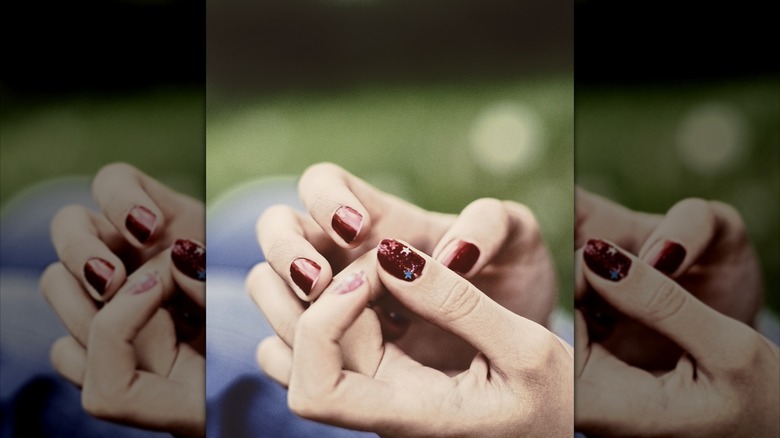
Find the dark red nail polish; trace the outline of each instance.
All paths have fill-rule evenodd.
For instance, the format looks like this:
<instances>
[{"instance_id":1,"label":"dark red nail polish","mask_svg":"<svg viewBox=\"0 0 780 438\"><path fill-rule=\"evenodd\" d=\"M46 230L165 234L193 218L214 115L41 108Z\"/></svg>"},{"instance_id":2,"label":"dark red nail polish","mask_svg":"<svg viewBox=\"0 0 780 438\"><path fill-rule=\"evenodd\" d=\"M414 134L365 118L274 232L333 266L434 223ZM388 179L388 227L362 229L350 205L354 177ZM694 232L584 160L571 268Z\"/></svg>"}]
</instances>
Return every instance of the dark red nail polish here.
<instances>
[{"instance_id":1,"label":"dark red nail polish","mask_svg":"<svg viewBox=\"0 0 780 438\"><path fill-rule=\"evenodd\" d=\"M411 282L421 275L426 262L425 259L405 245L397 241L390 239L385 239L380 244L378 248L378 260L383 269L399 279Z\"/></svg>"},{"instance_id":2,"label":"dark red nail polish","mask_svg":"<svg viewBox=\"0 0 780 438\"><path fill-rule=\"evenodd\" d=\"M106 291L113 277L115 271L115 267L107 261L101 258L91 258L85 263L84 270L85 280L101 295Z\"/></svg>"},{"instance_id":3,"label":"dark red nail polish","mask_svg":"<svg viewBox=\"0 0 780 438\"><path fill-rule=\"evenodd\" d=\"M133 234L139 242L144 243L150 238L153 233L156 226L157 218L153 212L142 206L135 206L128 214L125 223L126 227L131 234Z\"/></svg>"},{"instance_id":4,"label":"dark red nail polish","mask_svg":"<svg viewBox=\"0 0 780 438\"><path fill-rule=\"evenodd\" d=\"M334 213L331 224L333 228L346 243L351 243L357 236L362 226L363 217L360 213L348 206L342 206Z\"/></svg>"},{"instance_id":5,"label":"dark red nail polish","mask_svg":"<svg viewBox=\"0 0 780 438\"><path fill-rule=\"evenodd\" d=\"M603 278L617 282L624 278L628 273L631 263L631 259L625 255L615 247L608 243L601 240L592 239L587 242L584 251L584 259L588 267L597 274Z\"/></svg>"},{"instance_id":6,"label":"dark red nail polish","mask_svg":"<svg viewBox=\"0 0 780 438\"><path fill-rule=\"evenodd\" d=\"M206 281L206 252L205 247L195 242L188 239L177 239L174 243L171 252L171 256L173 263L177 269L189 277L196 280L202 281Z\"/></svg>"},{"instance_id":7,"label":"dark red nail polish","mask_svg":"<svg viewBox=\"0 0 780 438\"><path fill-rule=\"evenodd\" d=\"M139 280L137 282L135 286L130 290L130 294L134 295L142 293L150 290L159 283L159 278L158 273L155 271L147 274Z\"/></svg>"},{"instance_id":8,"label":"dark red nail polish","mask_svg":"<svg viewBox=\"0 0 780 438\"><path fill-rule=\"evenodd\" d=\"M305 258L297 258L290 264L290 274L294 283L307 295L312 291L318 279L321 268L317 263Z\"/></svg>"},{"instance_id":9,"label":"dark red nail polish","mask_svg":"<svg viewBox=\"0 0 780 438\"><path fill-rule=\"evenodd\" d=\"M348 293L354 291L364 283L364 271L359 271L361 272L354 273L345 278L333 291L333 294L340 295Z\"/></svg>"},{"instance_id":10,"label":"dark red nail polish","mask_svg":"<svg viewBox=\"0 0 780 438\"><path fill-rule=\"evenodd\" d=\"M453 271L463 274L468 273L473 267L477 261L480 255L480 250L474 244L460 240L450 254L444 259L443 264Z\"/></svg>"},{"instance_id":11,"label":"dark red nail polish","mask_svg":"<svg viewBox=\"0 0 780 438\"><path fill-rule=\"evenodd\" d=\"M651 264L658 270L668 275L672 274L677 270L684 260L687 253L686 249L681 245L677 243L669 241L665 241L656 258Z\"/></svg>"}]
</instances>

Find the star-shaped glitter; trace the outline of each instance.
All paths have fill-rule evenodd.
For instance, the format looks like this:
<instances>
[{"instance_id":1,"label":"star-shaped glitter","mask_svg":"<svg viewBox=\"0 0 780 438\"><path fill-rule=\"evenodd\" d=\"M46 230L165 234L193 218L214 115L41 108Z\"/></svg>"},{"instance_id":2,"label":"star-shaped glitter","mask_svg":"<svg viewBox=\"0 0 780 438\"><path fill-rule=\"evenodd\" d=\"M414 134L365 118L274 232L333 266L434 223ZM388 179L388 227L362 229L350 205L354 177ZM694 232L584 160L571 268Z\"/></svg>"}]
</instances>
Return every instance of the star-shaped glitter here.
<instances>
[{"instance_id":1,"label":"star-shaped glitter","mask_svg":"<svg viewBox=\"0 0 780 438\"><path fill-rule=\"evenodd\" d=\"M202 281L206 279L206 272L204 271L198 271L197 276L198 276L198 280L200 280Z\"/></svg>"},{"instance_id":2,"label":"star-shaped glitter","mask_svg":"<svg viewBox=\"0 0 780 438\"><path fill-rule=\"evenodd\" d=\"M607 254L610 255L615 255L617 254L617 250L613 247L611 247L607 250Z\"/></svg>"},{"instance_id":3,"label":"star-shaped glitter","mask_svg":"<svg viewBox=\"0 0 780 438\"><path fill-rule=\"evenodd\" d=\"M404 247L404 248L405 249L401 250L401 254L408 255L412 252L411 251L408 247Z\"/></svg>"},{"instance_id":4,"label":"star-shaped glitter","mask_svg":"<svg viewBox=\"0 0 780 438\"><path fill-rule=\"evenodd\" d=\"M619 278L620 272L621 271L614 269L616 270L611 270L609 273L611 281L612 280L616 280Z\"/></svg>"},{"instance_id":5,"label":"star-shaped glitter","mask_svg":"<svg viewBox=\"0 0 780 438\"><path fill-rule=\"evenodd\" d=\"M413 271L410 269L406 269L404 272L404 278L407 279L412 279Z\"/></svg>"}]
</instances>

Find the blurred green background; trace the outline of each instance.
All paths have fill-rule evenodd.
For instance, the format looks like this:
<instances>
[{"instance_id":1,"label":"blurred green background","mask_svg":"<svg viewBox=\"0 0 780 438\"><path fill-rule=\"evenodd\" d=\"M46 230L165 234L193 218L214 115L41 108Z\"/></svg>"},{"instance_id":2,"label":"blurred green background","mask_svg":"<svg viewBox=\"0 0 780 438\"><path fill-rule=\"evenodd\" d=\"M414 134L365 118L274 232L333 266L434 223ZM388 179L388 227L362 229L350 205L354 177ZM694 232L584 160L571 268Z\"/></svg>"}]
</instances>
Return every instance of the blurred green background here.
<instances>
[{"instance_id":1,"label":"blurred green background","mask_svg":"<svg viewBox=\"0 0 780 438\"><path fill-rule=\"evenodd\" d=\"M576 179L578 184L637 210L662 213L683 198L696 197L719 200L735 206L743 216L748 233L760 256L766 285L766 302L776 313L780 312L780 176L780 129L780 83L775 76L694 82L672 82L664 84L613 87L601 86L576 87Z\"/></svg>"},{"instance_id":2,"label":"blurred green background","mask_svg":"<svg viewBox=\"0 0 780 438\"><path fill-rule=\"evenodd\" d=\"M2 159L0 163L0 201L4 206L13 195L36 182L59 177L77 175L93 176L102 166L115 161L127 162L177 189L200 199L205 197L205 165L203 93L195 89L163 89L130 94L61 96L3 107L0 139Z\"/></svg>"},{"instance_id":3,"label":"blurred green background","mask_svg":"<svg viewBox=\"0 0 780 438\"><path fill-rule=\"evenodd\" d=\"M475 198L488 197L513 200L528 205L536 215L546 242L554 258L560 288L559 303L566 309L572 309L573 187L573 147L572 4L566 1L538 2L482 1L372 2L366 3L305 0L292 5L274 0L260 4L237 0L208 4L207 109L207 198L210 202L235 185L253 179L279 175L299 176L311 163L332 161L380 188L431 211L458 213Z\"/></svg>"}]
</instances>

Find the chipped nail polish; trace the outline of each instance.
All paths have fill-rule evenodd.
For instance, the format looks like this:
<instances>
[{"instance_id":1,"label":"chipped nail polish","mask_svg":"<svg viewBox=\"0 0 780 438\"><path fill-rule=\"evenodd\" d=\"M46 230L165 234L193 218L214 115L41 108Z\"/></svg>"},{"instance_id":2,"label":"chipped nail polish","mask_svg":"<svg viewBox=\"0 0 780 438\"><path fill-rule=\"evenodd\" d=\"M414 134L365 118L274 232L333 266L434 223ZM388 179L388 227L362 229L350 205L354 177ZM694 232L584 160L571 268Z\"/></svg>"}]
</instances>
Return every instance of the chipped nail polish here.
<instances>
[{"instance_id":1,"label":"chipped nail polish","mask_svg":"<svg viewBox=\"0 0 780 438\"><path fill-rule=\"evenodd\" d=\"M653 267L667 275L673 274L680 266L684 260L687 253L686 249L681 245L675 242L669 241L665 241L662 243L658 244L657 254L656 254L649 258Z\"/></svg>"},{"instance_id":2,"label":"chipped nail polish","mask_svg":"<svg viewBox=\"0 0 780 438\"><path fill-rule=\"evenodd\" d=\"M132 208L127 216L125 224L128 230L139 242L144 243L150 238L154 231L157 221L156 215L148 209L139 205Z\"/></svg>"},{"instance_id":3,"label":"chipped nail polish","mask_svg":"<svg viewBox=\"0 0 780 438\"><path fill-rule=\"evenodd\" d=\"M130 290L130 294L133 295L139 294L150 290L156 286L159 281L159 274L155 271L147 274L139 280L137 282L134 287Z\"/></svg>"},{"instance_id":4,"label":"chipped nail polish","mask_svg":"<svg viewBox=\"0 0 780 438\"><path fill-rule=\"evenodd\" d=\"M453 271L463 274L468 273L476 263L480 255L480 251L478 247L471 243L462 240L457 242L455 247L448 256L444 259L443 264Z\"/></svg>"},{"instance_id":5,"label":"chipped nail polish","mask_svg":"<svg viewBox=\"0 0 780 438\"><path fill-rule=\"evenodd\" d=\"M601 240L591 239L587 243L584 249L584 259L588 267L594 272L605 279L616 282L622 280L628 273L631 263L631 259L625 255L615 247L608 243Z\"/></svg>"},{"instance_id":6,"label":"chipped nail polish","mask_svg":"<svg viewBox=\"0 0 780 438\"><path fill-rule=\"evenodd\" d=\"M342 206L334 213L331 224L336 233L347 243L351 243L357 236L362 226L363 218L360 213L348 206Z\"/></svg>"},{"instance_id":7,"label":"chipped nail polish","mask_svg":"<svg viewBox=\"0 0 780 438\"><path fill-rule=\"evenodd\" d=\"M379 245L377 254L380 265L389 273L402 280L410 282L415 280L421 275L426 262L425 259L405 245L393 239L384 239Z\"/></svg>"},{"instance_id":8,"label":"chipped nail polish","mask_svg":"<svg viewBox=\"0 0 780 438\"><path fill-rule=\"evenodd\" d=\"M364 271L359 271L348 276L338 284L335 288L332 293L338 295L346 294L355 290L361 286L364 282Z\"/></svg>"},{"instance_id":9,"label":"chipped nail polish","mask_svg":"<svg viewBox=\"0 0 780 438\"><path fill-rule=\"evenodd\" d=\"M84 270L85 280L97 291L99 295L103 295L108 288L115 272L115 267L110 263L104 259L95 257L90 259L85 263Z\"/></svg>"},{"instance_id":10,"label":"chipped nail polish","mask_svg":"<svg viewBox=\"0 0 780 438\"><path fill-rule=\"evenodd\" d=\"M290 274L294 283L307 295L312 291L318 279L321 268L317 263L305 258L297 258L290 264Z\"/></svg>"},{"instance_id":11,"label":"chipped nail polish","mask_svg":"<svg viewBox=\"0 0 780 438\"><path fill-rule=\"evenodd\" d=\"M174 266L180 271L190 278L201 281L206 281L206 252L205 247L195 242L188 239L177 239L174 243L171 250L171 256Z\"/></svg>"}]
</instances>

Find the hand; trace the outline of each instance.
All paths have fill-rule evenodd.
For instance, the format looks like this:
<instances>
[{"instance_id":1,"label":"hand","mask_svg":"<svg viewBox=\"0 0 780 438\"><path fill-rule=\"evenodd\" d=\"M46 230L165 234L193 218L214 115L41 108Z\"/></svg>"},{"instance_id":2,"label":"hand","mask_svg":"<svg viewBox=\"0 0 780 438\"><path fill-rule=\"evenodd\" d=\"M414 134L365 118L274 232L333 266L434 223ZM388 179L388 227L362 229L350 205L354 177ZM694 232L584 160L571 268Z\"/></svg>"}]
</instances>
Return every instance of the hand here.
<instances>
[{"instance_id":1,"label":"hand","mask_svg":"<svg viewBox=\"0 0 780 438\"><path fill-rule=\"evenodd\" d=\"M763 285L758 261L739 214L731 207L720 202L697 199L686 199L676 204L663 216L632 211L578 187L576 194L576 244L581 247L588 238L609 239L670 277L700 300L719 312L753 326L763 298ZM671 369L682 351L668 339L617 312L596 294L583 294L577 303L587 321L593 337L624 361L646 369ZM643 339L642 347L637 346L636 339Z\"/></svg>"},{"instance_id":2,"label":"hand","mask_svg":"<svg viewBox=\"0 0 780 438\"><path fill-rule=\"evenodd\" d=\"M572 352L570 347L542 326L503 308L470 283L421 251L398 241L384 240L376 253L369 253L341 272L314 303L300 316L292 349L277 336L264 340L258 348L258 363L272 378L289 387L288 400L292 410L303 417L344 427L376 432L384 436L571 436L573 416ZM373 290L382 285L413 312L472 344L479 351L467 370L453 377L415 361L394 344L382 339L376 314L367 306ZM364 349L367 372L343 371L345 352Z\"/></svg>"},{"instance_id":3,"label":"hand","mask_svg":"<svg viewBox=\"0 0 780 438\"><path fill-rule=\"evenodd\" d=\"M284 206L270 207L258 221L258 238L268 263L257 268L263 270L270 266L289 286L295 294L262 294L264 284L255 280L260 276L250 274L248 286L266 316L270 307L289 316L285 326L294 326L304 307L302 302L312 302L330 283L333 275L376 246L384 236L392 235L406 240L490 294L493 300L510 310L545 325L555 303L556 287L552 264L533 215L526 207L512 202L484 199L473 202L457 216L430 212L378 190L333 164L318 164L308 169L301 178L298 191L309 214L302 214ZM413 315L393 297L378 291L372 302L382 323L384 335L417 361L439 369L465 370L475 353L474 349L462 340ZM280 332L283 340L292 346L292 337Z\"/></svg>"},{"instance_id":4,"label":"hand","mask_svg":"<svg viewBox=\"0 0 780 438\"><path fill-rule=\"evenodd\" d=\"M118 163L105 166L97 173L92 185L93 196L100 208L99 214L79 205L66 206L56 214L51 225L52 240L60 260L71 274L81 283L86 291L98 302L107 301L123 284L127 275L149 259L169 247L178 239L187 239L203 243L205 234L205 212L203 203L174 191L129 165ZM192 267L186 272L193 277L205 276L205 265L203 270L197 271ZM205 295L190 297L200 305L205 306Z\"/></svg>"},{"instance_id":5,"label":"hand","mask_svg":"<svg viewBox=\"0 0 780 438\"><path fill-rule=\"evenodd\" d=\"M581 312L576 310L575 365L575 422L576 428L590 436L778 436L777 408L780 404L780 353L774 344L743 323L719 313L639 258L609 242L592 240L578 253L577 294L582 294L588 286L621 313L666 336L680 346L685 353L667 373L655 375L626 363L601 343L590 338ZM639 349L643 347L642 339L634 339Z\"/></svg>"},{"instance_id":6,"label":"hand","mask_svg":"<svg viewBox=\"0 0 780 438\"><path fill-rule=\"evenodd\" d=\"M183 436L205 436L205 359L202 352L181 341L169 311L161 308L162 304L176 294L194 295L204 293L205 283L190 278L175 267L167 250L160 253L130 275L111 301L98 311L77 280L60 263L47 269L41 281L43 291L71 334L60 339L52 347L51 358L54 368L69 381L82 388L82 405L87 412L98 418L144 428L166 431ZM145 372L141 366L143 361L152 362Z\"/></svg>"}]
</instances>

